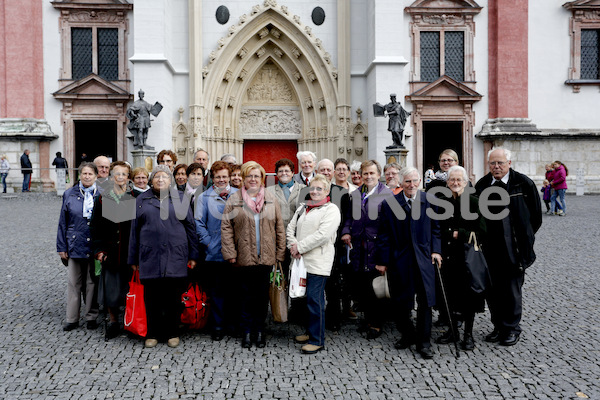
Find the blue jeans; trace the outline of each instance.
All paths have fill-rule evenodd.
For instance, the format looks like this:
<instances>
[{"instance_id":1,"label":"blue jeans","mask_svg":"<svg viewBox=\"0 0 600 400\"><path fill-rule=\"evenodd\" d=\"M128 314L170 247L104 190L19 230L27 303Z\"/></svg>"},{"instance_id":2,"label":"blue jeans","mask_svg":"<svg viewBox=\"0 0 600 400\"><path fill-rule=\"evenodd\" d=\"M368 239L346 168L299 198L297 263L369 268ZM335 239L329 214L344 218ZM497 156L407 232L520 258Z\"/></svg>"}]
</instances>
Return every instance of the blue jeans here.
<instances>
[{"instance_id":1,"label":"blue jeans","mask_svg":"<svg viewBox=\"0 0 600 400\"><path fill-rule=\"evenodd\" d=\"M566 209L565 196L566 189L559 189L555 190L552 190L551 201L551 210L552 212L556 212L558 207L558 209L562 209L563 212L566 213ZM557 196L559 199L558 203L557 201Z\"/></svg>"},{"instance_id":2,"label":"blue jeans","mask_svg":"<svg viewBox=\"0 0 600 400\"><path fill-rule=\"evenodd\" d=\"M24 175L23 173L23 178L22 191L25 192L25 191L29 191L30 180L31 178L31 173L25 173Z\"/></svg>"},{"instance_id":3,"label":"blue jeans","mask_svg":"<svg viewBox=\"0 0 600 400\"><path fill-rule=\"evenodd\" d=\"M3 187L3 192L6 192L7 188L6 180L8 173L1 173L0 175Z\"/></svg>"},{"instance_id":4,"label":"blue jeans","mask_svg":"<svg viewBox=\"0 0 600 400\"><path fill-rule=\"evenodd\" d=\"M325 288L327 277L308 273L307 276L307 286L306 291L308 315L308 325L307 330L309 337L308 343L319 346L323 346L325 338Z\"/></svg>"}]
</instances>

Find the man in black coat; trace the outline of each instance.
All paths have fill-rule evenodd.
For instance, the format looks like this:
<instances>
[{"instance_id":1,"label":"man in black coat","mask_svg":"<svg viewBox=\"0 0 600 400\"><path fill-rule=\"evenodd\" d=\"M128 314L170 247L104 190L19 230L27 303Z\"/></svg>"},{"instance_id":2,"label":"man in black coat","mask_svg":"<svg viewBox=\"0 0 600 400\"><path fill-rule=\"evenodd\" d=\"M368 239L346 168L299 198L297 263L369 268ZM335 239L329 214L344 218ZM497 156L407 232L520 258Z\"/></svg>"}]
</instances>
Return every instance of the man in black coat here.
<instances>
[{"instance_id":1,"label":"man in black coat","mask_svg":"<svg viewBox=\"0 0 600 400\"><path fill-rule=\"evenodd\" d=\"M487 199L498 200L499 195L489 195L484 191L492 186L506 190L505 205L489 205L488 210L493 214L504 212L504 216L500 219L489 214L484 216L488 227L487 236L484 242L484 250L492 281L492 287L487 298L495 330L485 337L487 342L497 342L505 346L512 346L518 342L521 332L520 322L522 314L522 289L525 269L532 265L536 258L533 247L536 233L542 222L541 204L538 191L532 180L525 175L511 169L511 151L500 147L489 151L488 158L490 172L476 183L475 189L480 198L480 208L485 208Z\"/></svg>"},{"instance_id":2,"label":"man in black coat","mask_svg":"<svg viewBox=\"0 0 600 400\"><path fill-rule=\"evenodd\" d=\"M32 166L31 162L29 158L30 151L26 148L20 159L21 166L21 170L23 177L22 192L30 192L30 186L32 170Z\"/></svg>"}]
</instances>

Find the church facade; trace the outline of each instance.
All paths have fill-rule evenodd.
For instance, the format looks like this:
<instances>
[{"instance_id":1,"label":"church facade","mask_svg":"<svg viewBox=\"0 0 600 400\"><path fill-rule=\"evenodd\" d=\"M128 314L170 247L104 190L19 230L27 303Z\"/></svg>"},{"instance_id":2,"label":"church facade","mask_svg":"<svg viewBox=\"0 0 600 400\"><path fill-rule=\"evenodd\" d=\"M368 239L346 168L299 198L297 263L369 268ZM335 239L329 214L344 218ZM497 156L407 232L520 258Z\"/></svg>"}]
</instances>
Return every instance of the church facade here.
<instances>
[{"instance_id":1,"label":"church facade","mask_svg":"<svg viewBox=\"0 0 600 400\"><path fill-rule=\"evenodd\" d=\"M143 89L148 103L161 102L163 111L152 120L147 142L158 151L167 148L176 151L180 162L190 163L197 148L207 149L213 161L225 153L233 153L239 161L271 159L274 154L293 158L297 150L313 150L318 158L387 161L383 151L393 143L386 118L374 116L373 103L388 103L392 92L410 114L404 128L404 143L408 151L405 163L424 171L430 163L437 167L437 155L445 148L455 149L472 179L481 178L487 171L486 151L500 145L513 150L513 167L541 184L545 164L559 159L570 168L569 187L574 190L578 173L584 178L586 192L600 192L600 113L596 112L599 98L600 2L592 0L497 0L326 0L315 3L298 0L215 1L211 0L114 0L30 1L28 13L9 3L5 4L0 54L7 54L0 71L0 147L13 164L27 146L35 165L34 182L50 191L55 175L49 164L55 152L61 151L73 167L85 152L90 159L99 154L132 161L133 140L127 129L127 108ZM23 48L32 58L23 68ZM274 172L270 160L265 170Z\"/></svg>"}]
</instances>

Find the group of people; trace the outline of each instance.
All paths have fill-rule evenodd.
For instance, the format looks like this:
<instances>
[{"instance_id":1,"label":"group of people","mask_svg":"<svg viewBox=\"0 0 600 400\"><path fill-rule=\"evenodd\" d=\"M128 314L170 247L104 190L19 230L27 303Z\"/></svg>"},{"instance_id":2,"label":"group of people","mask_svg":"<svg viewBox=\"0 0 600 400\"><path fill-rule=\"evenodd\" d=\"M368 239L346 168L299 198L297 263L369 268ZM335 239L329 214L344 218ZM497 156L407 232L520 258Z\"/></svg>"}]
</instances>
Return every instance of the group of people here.
<instances>
[{"instance_id":1,"label":"group of people","mask_svg":"<svg viewBox=\"0 0 600 400\"><path fill-rule=\"evenodd\" d=\"M325 348L325 329L339 330L344 317L355 318L357 309L365 314L359 329L370 341L382 335L385 319L394 318L402 337L394 345L400 350L414 345L423 358L431 359L432 306L440 306L439 286L443 281L452 323L464 320L463 350L473 350L473 318L488 302L495 330L485 340L509 346L517 343L521 332L521 290L525 270L536 259L533 250L534 235L541 225L541 204L538 190L529 178L511 169L511 151L497 147L488 154L490 172L473 187L454 150L444 150L439 159L441 170L423 192L421 174L417 169L393 163L382 166L375 160L350 163L344 159L320 160L309 150L297 153L299 172L294 175L295 163L283 157L275 165L277 184L265 187L266 170L255 160L239 165L233 155L227 154L211 164L208 152L198 149L191 165L178 164L175 152L162 150L151 173L140 167L132 171L128 163L100 157L79 167L80 182L64 193L56 247L68 271L67 319L64 331L78 328L82 293L85 298L85 317L89 330L97 327L98 303L103 304L109 315L106 338L119 335L122 307L132 271L137 270L144 288L148 327L145 346L150 348L165 340L170 347L178 346L181 297L190 279L199 281L210 297L210 329L212 340L219 341L226 335L240 336L242 348L265 347L269 280L275 264L282 263L286 270L293 260L302 260L307 272L305 300L291 302L304 329L295 338L304 354L314 354ZM464 244L474 237L482 244L490 271L486 292L473 292L464 257ZM372 281L383 274L387 278L390 299L379 299ZM439 344L460 340L454 328L437 339ZM416 298L416 327L411 320ZM496 218L480 211L486 206Z\"/></svg>"},{"instance_id":2,"label":"group of people","mask_svg":"<svg viewBox=\"0 0 600 400\"><path fill-rule=\"evenodd\" d=\"M555 163L545 165L546 172L541 191L543 195L543 199L546 207L546 214L553 215L566 216L566 210L565 195L567 188L567 183L566 178L568 175L568 168L559 160L553 162Z\"/></svg>"}]
</instances>

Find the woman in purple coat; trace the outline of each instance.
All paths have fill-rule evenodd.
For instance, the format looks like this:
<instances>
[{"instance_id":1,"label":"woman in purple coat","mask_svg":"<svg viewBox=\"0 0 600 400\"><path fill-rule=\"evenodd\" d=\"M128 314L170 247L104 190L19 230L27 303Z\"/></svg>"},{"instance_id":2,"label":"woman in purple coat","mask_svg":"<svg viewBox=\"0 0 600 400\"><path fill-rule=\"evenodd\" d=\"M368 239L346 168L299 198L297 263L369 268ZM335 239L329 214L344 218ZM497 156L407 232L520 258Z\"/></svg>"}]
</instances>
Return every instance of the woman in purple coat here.
<instances>
[{"instance_id":1,"label":"woman in purple coat","mask_svg":"<svg viewBox=\"0 0 600 400\"><path fill-rule=\"evenodd\" d=\"M366 330L368 339L374 339L380 336L384 318L381 305L373 292L372 280L381 274L375 267L375 243L380 223L379 213L382 203L385 199L393 197L392 191L379 181L382 171L381 167L376 160L368 160L361 163L361 173L363 184L350 194L351 200L351 206L344 219L345 223L341 233L341 239L346 245L351 246L350 261L353 291L356 298L364 308Z\"/></svg>"},{"instance_id":2,"label":"woman in purple coat","mask_svg":"<svg viewBox=\"0 0 600 400\"><path fill-rule=\"evenodd\" d=\"M136 219L132 222L131 227L128 262L135 271L139 269L141 282L144 286L144 299L146 308L148 333L145 346L149 348L157 346L158 339L166 340L169 347L179 346L178 328L181 311L181 296L187 286L188 267L194 269L198 255L198 240L195 227L195 223L189 201L174 187L172 174L166 164L155 167L150 177L151 189L139 195L136 199Z\"/></svg>"},{"instance_id":3,"label":"woman in purple coat","mask_svg":"<svg viewBox=\"0 0 600 400\"><path fill-rule=\"evenodd\" d=\"M553 176L551 182L552 187L551 204L551 211L560 216L565 216L566 212L565 193L567 189L566 177L568 176L568 170L564 164L559 161L555 161L553 165L554 167L554 171ZM561 208L557 211L557 205ZM559 198L559 202L557 204L557 197Z\"/></svg>"}]
</instances>

